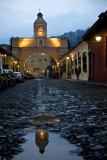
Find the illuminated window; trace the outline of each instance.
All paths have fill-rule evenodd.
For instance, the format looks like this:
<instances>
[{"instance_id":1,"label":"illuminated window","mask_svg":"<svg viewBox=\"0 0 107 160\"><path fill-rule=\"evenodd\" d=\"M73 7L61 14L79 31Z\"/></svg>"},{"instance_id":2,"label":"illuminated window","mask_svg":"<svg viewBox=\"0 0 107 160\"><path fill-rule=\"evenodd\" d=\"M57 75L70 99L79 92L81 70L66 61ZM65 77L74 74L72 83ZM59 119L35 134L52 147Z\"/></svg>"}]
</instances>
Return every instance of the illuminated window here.
<instances>
[{"instance_id":1,"label":"illuminated window","mask_svg":"<svg viewBox=\"0 0 107 160\"><path fill-rule=\"evenodd\" d=\"M41 34L43 33L43 28L40 26L38 30L40 35Z\"/></svg>"}]
</instances>

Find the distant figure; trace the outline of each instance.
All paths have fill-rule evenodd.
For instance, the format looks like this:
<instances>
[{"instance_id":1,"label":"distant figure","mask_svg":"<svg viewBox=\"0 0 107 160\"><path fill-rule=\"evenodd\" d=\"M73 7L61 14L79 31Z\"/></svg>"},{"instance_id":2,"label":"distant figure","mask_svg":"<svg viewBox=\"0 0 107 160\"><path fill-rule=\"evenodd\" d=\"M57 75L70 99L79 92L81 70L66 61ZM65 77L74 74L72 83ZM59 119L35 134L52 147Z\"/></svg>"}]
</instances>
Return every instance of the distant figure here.
<instances>
[{"instance_id":1,"label":"distant figure","mask_svg":"<svg viewBox=\"0 0 107 160\"><path fill-rule=\"evenodd\" d=\"M79 80L79 73L80 75L79 69L76 69L77 80Z\"/></svg>"}]
</instances>

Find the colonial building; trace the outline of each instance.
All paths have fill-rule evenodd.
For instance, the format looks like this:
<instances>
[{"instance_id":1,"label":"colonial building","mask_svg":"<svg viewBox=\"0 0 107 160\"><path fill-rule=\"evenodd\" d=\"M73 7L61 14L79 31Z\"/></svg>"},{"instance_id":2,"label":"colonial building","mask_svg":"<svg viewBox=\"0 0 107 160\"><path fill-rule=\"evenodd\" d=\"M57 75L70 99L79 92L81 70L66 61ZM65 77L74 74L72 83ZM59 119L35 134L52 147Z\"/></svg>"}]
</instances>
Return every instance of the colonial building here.
<instances>
[{"instance_id":1,"label":"colonial building","mask_svg":"<svg viewBox=\"0 0 107 160\"><path fill-rule=\"evenodd\" d=\"M60 78L64 78L62 79L68 78L72 78L72 60L70 55L70 51L68 51L68 52L63 55L63 56L59 58L60 62L57 66L60 74Z\"/></svg>"},{"instance_id":2,"label":"colonial building","mask_svg":"<svg viewBox=\"0 0 107 160\"><path fill-rule=\"evenodd\" d=\"M64 53L68 52L68 39L66 38L47 38L47 24L45 20L43 19L43 15L40 11L37 15L37 18L34 23L34 38L11 38L12 54L19 59L20 72L22 72L23 73L26 66L26 63L31 56L38 53L44 54L48 54L51 57L53 57L57 64L59 60L58 60ZM34 67L33 65L33 70L37 67L36 62Z\"/></svg>"},{"instance_id":3,"label":"colonial building","mask_svg":"<svg viewBox=\"0 0 107 160\"><path fill-rule=\"evenodd\" d=\"M1 44L0 47L0 68L5 69L10 69L16 71L18 71L18 60L15 56L11 54L11 46L6 44Z\"/></svg>"},{"instance_id":4,"label":"colonial building","mask_svg":"<svg viewBox=\"0 0 107 160\"><path fill-rule=\"evenodd\" d=\"M99 17L99 18L87 32L83 35L83 39L88 42L89 58L89 80L103 82L107 82L107 11L105 12L100 14Z\"/></svg>"},{"instance_id":5,"label":"colonial building","mask_svg":"<svg viewBox=\"0 0 107 160\"><path fill-rule=\"evenodd\" d=\"M1 46L0 49L0 69L3 69L3 65L5 60L5 58L7 54L7 53Z\"/></svg>"},{"instance_id":6,"label":"colonial building","mask_svg":"<svg viewBox=\"0 0 107 160\"><path fill-rule=\"evenodd\" d=\"M65 73L66 73L64 77L69 78L68 76L68 72L69 72L69 76L71 73L71 78L75 80L78 79L78 80L82 80L102 82L107 82L107 10L105 13L101 13L99 16L99 18L93 25L83 36L83 41L82 41L78 44L69 52L65 54L65 56L62 56L60 59L60 66L66 66L64 67ZM71 71L68 71L69 68L69 63L71 63ZM71 57L71 60L69 57L67 61L67 59L68 53Z\"/></svg>"},{"instance_id":7,"label":"colonial building","mask_svg":"<svg viewBox=\"0 0 107 160\"><path fill-rule=\"evenodd\" d=\"M88 50L88 46L87 42L83 41L82 41L75 47L74 47L70 53L71 58L72 62L72 79L84 80L88 80L89 76L89 61Z\"/></svg>"}]
</instances>

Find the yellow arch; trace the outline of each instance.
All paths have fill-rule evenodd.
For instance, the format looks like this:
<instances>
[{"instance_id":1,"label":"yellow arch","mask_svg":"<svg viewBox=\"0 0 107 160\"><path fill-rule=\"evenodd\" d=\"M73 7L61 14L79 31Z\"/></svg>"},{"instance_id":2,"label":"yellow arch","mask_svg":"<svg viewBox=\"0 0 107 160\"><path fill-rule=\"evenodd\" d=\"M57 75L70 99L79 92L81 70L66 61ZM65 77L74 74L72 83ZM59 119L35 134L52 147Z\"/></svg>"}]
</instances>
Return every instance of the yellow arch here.
<instances>
[{"instance_id":1,"label":"yellow arch","mask_svg":"<svg viewBox=\"0 0 107 160\"><path fill-rule=\"evenodd\" d=\"M32 54L25 60L24 64L25 66L25 64L31 56L38 53L43 54L41 53L47 54L54 59L57 64L57 60L52 56L46 52L37 52Z\"/></svg>"}]
</instances>

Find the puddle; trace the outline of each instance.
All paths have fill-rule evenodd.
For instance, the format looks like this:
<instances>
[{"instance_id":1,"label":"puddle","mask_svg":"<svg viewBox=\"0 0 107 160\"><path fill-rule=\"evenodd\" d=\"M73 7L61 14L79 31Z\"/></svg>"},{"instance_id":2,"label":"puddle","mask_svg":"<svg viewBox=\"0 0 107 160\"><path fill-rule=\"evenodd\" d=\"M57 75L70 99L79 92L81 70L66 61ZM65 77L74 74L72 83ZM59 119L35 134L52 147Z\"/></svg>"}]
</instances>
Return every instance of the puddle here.
<instances>
[{"instance_id":1,"label":"puddle","mask_svg":"<svg viewBox=\"0 0 107 160\"><path fill-rule=\"evenodd\" d=\"M79 156L72 154L71 156L70 152L75 152L76 149L77 151L77 147L75 145L71 144L67 141L64 139L59 137L59 134L55 134L45 131L38 131L36 132L34 131L25 136L25 139L27 139L26 144L25 142L22 146L23 152L13 158L13 160L37 160L60 160L58 159L65 160L82 160L84 159L80 156Z\"/></svg>"},{"instance_id":2,"label":"puddle","mask_svg":"<svg viewBox=\"0 0 107 160\"><path fill-rule=\"evenodd\" d=\"M60 160L58 159L65 160L82 160L84 159L80 156L78 156L76 151L79 149L73 144L70 144L67 140L60 137L59 125L60 121L60 120L44 112L46 108L42 106L38 108L38 115L35 116L30 122L32 126L28 128L24 129L29 133L23 138L27 140L26 141L21 147L23 151L24 152L22 152L13 158L13 160L36 160L34 159L41 160ZM72 153L74 154L71 154Z\"/></svg>"},{"instance_id":3,"label":"puddle","mask_svg":"<svg viewBox=\"0 0 107 160\"><path fill-rule=\"evenodd\" d=\"M13 158L13 160L21 160L19 159L25 160L29 160L29 159L33 160L37 159L38 160L60 160L58 159L65 160L83 160L83 158L82 157L75 154L74 153L76 152L78 148L75 145L71 144L66 140L62 138L60 138L58 126L58 124L60 121L60 120L52 116L45 113L40 113L37 115L30 121L33 126L34 123L34 126L25 129L28 131L28 135L23 138L27 140L25 144L22 145L22 148L23 152ZM72 152L73 154L71 154ZM58 127L55 127L56 126Z\"/></svg>"}]
</instances>

